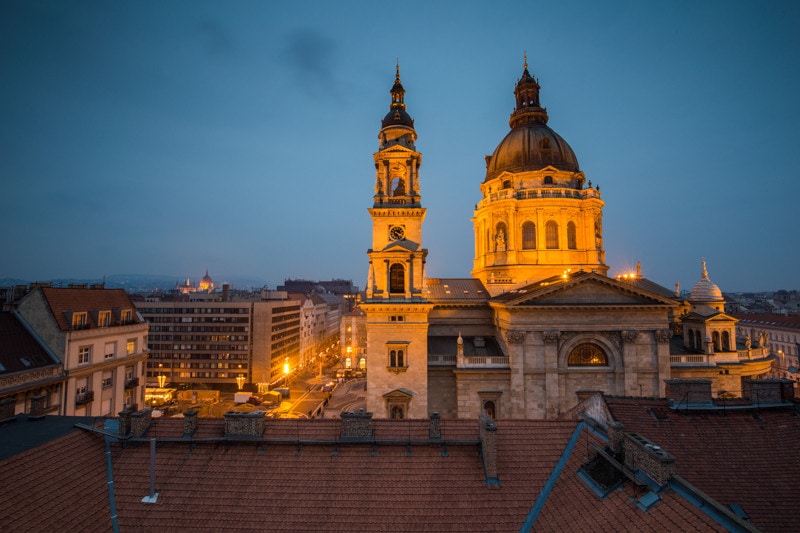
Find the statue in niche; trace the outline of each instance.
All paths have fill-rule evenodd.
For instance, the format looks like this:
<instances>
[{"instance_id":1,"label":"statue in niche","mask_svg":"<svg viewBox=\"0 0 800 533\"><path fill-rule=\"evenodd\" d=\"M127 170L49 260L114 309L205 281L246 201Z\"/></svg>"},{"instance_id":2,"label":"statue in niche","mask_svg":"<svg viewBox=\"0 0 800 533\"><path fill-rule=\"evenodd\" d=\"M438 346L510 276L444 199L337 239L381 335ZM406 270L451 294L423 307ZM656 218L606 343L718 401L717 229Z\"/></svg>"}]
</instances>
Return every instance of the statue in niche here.
<instances>
[{"instance_id":1,"label":"statue in niche","mask_svg":"<svg viewBox=\"0 0 800 533\"><path fill-rule=\"evenodd\" d=\"M505 233L502 227L499 228L495 238L496 242L496 251L506 251L506 238Z\"/></svg>"},{"instance_id":2,"label":"statue in niche","mask_svg":"<svg viewBox=\"0 0 800 533\"><path fill-rule=\"evenodd\" d=\"M745 337L745 343L746 349L750 350L752 346L752 340L750 335L748 333Z\"/></svg>"},{"instance_id":3,"label":"statue in niche","mask_svg":"<svg viewBox=\"0 0 800 533\"><path fill-rule=\"evenodd\" d=\"M602 250L602 214L598 213L595 217L594 225L595 227L595 241L597 250Z\"/></svg>"},{"instance_id":4,"label":"statue in niche","mask_svg":"<svg viewBox=\"0 0 800 533\"><path fill-rule=\"evenodd\" d=\"M406 194L405 180L402 178L397 178L397 184L393 192L393 196L402 196Z\"/></svg>"}]
</instances>

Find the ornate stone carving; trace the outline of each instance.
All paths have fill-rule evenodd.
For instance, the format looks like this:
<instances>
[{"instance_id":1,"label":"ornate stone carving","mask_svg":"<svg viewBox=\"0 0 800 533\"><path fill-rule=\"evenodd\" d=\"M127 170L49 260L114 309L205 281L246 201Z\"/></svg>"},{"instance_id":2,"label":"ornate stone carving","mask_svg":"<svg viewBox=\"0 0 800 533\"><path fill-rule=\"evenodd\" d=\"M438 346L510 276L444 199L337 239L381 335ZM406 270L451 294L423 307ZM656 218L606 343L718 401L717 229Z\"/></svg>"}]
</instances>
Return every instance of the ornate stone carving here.
<instances>
[{"instance_id":1,"label":"ornate stone carving","mask_svg":"<svg viewBox=\"0 0 800 533\"><path fill-rule=\"evenodd\" d=\"M669 329L661 329L654 332L654 336L657 343L661 344L668 343L672 334Z\"/></svg>"},{"instance_id":2,"label":"ornate stone carving","mask_svg":"<svg viewBox=\"0 0 800 533\"><path fill-rule=\"evenodd\" d=\"M557 344L559 337L559 332L554 330L547 331L541 332L542 339L545 344Z\"/></svg>"},{"instance_id":3,"label":"ornate stone carving","mask_svg":"<svg viewBox=\"0 0 800 533\"><path fill-rule=\"evenodd\" d=\"M622 340L620 332L614 331L605 331L601 333L614 344L617 348L621 348Z\"/></svg>"},{"instance_id":4,"label":"ornate stone carving","mask_svg":"<svg viewBox=\"0 0 800 533\"><path fill-rule=\"evenodd\" d=\"M627 343L632 343L636 341L639 335L639 332L635 330L625 330L621 332L622 340Z\"/></svg>"},{"instance_id":5,"label":"ornate stone carving","mask_svg":"<svg viewBox=\"0 0 800 533\"><path fill-rule=\"evenodd\" d=\"M523 344L525 339L525 332L521 331L506 331L506 339L509 344Z\"/></svg>"}]
</instances>

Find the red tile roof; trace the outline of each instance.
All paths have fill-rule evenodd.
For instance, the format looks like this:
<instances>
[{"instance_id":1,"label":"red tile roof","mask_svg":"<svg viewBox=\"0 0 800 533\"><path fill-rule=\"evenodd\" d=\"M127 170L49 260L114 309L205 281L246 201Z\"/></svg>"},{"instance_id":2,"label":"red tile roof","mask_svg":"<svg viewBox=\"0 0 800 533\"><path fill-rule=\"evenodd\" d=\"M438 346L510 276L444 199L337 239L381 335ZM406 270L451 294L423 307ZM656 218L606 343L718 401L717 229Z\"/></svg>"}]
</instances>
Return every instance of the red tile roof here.
<instances>
[{"instance_id":1,"label":"red tile roof","mask_svg":"<svg viewBox=\"0 0 800 533\"><path fill-rule=\"evenodd\" d=\"M797 457L797 444L800 440L800 418L793 407L774 409L736 409L730 404L726 409L685 413L670 410L668 400L655 400L616 398L608 397L606 402L614 418L623 424L626 431L639 433L676 457L676 470L678 474L723 505L739 504L758 529L764 531L794 531L798 523L793 511L796 504L796 494L800 481L800 461ZM666 414L667 420L658 420L650 413L655 408Z\"/></svg>"},{"instance_id":2,"label":"red tile roof","mask_svg":"<svg viewBox=\"0 0 800 533\"><path fill-rule=\"evenodd\" d=\"M635 503L647 490L627 483L601 500L575 473L590 456L589 442L604 443L587 429L579 429L577 440L570 440L580 426L574 421L501 420L497 422L497 484L488 483L477 441L479 430L477 420L441 420L442 443L428 440L429 420L372 420L373 438L380 443L342 441L340 420L265 420L265 441L225 440L223 419L200 419L192 439L183 439L184 419L156 419L143 439L110 444L116 510L121 531L173 531L388 532L402 531L449 532L518 532L529 517L536 516L532 531L724 531L707 514L668 487L660 494L660 501L645 513ZM0 462L0 531L111 530L104 436L99 433L81 430ZM156 438L155 487L158 497L155 503L141 502L150 492L150 438ZM544 503L538 516L534 512L540 495ZM556 477L557 464L565 466Z\"/></svg>"},{"instance_id":3,"label":"red tile roof","mask_svg":"<svg viewBox=\"0 0 800 533\"><path fill-rule=\"evenodd\" d=\"M124 289L101 289L41 287L42 292L59 326L62 331L70 331L71 324L68 320L65 312L69 311L86 312L93 310L132 310L132 321L138 322L134 305ZM89 320L93 318L90 313Z\"/></svg>"}]
</instances>

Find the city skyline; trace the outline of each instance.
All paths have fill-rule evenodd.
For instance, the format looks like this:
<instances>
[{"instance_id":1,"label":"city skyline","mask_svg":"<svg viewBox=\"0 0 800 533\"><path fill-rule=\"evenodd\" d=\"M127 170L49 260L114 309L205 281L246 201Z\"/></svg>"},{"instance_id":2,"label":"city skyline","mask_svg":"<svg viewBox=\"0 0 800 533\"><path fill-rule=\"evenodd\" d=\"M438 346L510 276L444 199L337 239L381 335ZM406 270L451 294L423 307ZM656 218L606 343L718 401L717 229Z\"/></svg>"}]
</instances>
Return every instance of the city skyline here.
<instances>
[{"instance_id":1,"label":"city skyline","mask_svg":"<svg viewBox=\"0 0 800 533\"><path fill-rule=\"evenodd\" d=\"M603 192L606 259L611 276L641 263L644 276L665 286L689 289L700 277L700 260L706 258L711 279L725 292L797 289L794 266L800 259L790 191L798 160L797 107L792 97L800 77L799 7L793 3L715 2L654 5L620 1L600 6L587 2L537 6L528 17L529 2L483 3L405 3L400 13L391 5L313 3L301 6L243 2L232 6L213 3L138 4L7 2L0 6L0 66L6 77L0 101L1 174L5 201L0 220L0 279L100 278L104 275L134 273L199 278L206 268L217 283L236 277L261 278L273 288L287 278L350 279L362 289L366 282L374 172L372 159L398 61L423 160L421 171L422 203L428 210L423 236L429 277L469 277L474 251L471 217L485 173L484 160L507 133L515 86L526 53L530 72L538 78L551 126L572 146L583 172Z\"/></svg>"}]
</instances>

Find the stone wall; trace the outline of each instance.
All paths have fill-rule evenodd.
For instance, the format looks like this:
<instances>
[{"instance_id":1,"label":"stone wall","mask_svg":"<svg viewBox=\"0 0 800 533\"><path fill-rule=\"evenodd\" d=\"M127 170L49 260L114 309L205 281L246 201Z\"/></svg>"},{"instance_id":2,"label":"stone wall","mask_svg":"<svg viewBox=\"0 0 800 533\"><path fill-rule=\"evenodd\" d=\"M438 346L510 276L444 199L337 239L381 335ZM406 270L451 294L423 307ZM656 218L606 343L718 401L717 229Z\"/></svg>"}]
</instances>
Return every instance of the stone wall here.
<instances>
[{"instance_id":1,"label":"stone wall","mask_svg":"<svg viewBox=\"0 0 800 533\"><path fill-rule=\"evenodd\" d=\"M254 437L259 438L263 436L265 429L265 413L260 411L246 412L238 412L231 411L224 413L225 425L225 436L229 438Z\"/></svg>"},{"instance_id":2,"label":"stone wall","mask_svg":"<svg viewBox=\"0 0 800 533\"><path fill-rule=\"evenodd\" d=\"M362 411L356 412L347 412L341 413L341 437L345 439L365 439L372 438L373 434L372 423L372 413Z\"/></svg>"}]
</instances>

